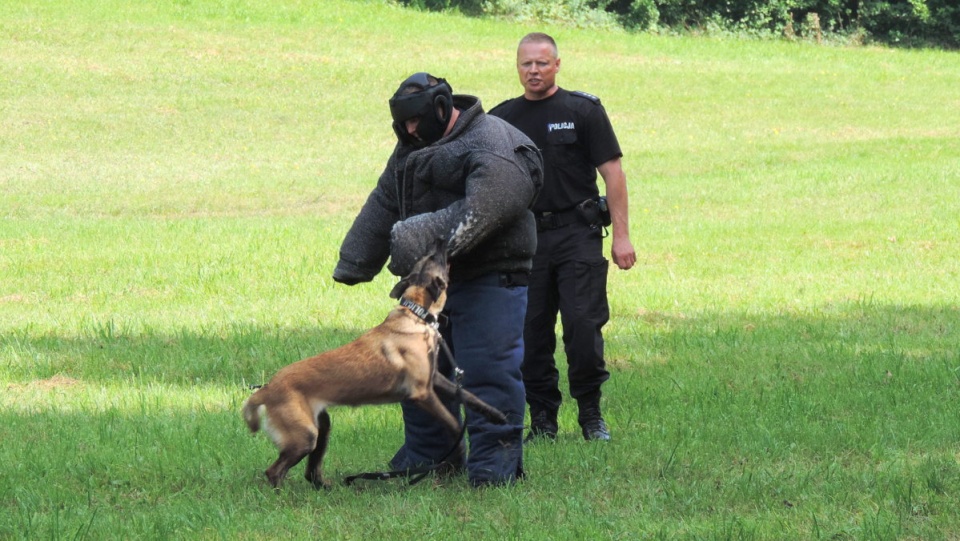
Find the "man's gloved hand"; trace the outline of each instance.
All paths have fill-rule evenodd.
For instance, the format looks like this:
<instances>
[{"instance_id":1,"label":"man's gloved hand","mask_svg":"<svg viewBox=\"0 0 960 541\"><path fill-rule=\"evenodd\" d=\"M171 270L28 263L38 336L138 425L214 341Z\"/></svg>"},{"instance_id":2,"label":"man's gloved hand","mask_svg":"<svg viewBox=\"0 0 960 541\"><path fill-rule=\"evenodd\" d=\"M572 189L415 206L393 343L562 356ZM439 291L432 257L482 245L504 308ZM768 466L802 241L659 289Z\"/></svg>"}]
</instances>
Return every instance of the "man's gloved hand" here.
<instances>
[{"instance_id":1,"label":"man's gloved hand","mask_svg":"<svg viewBox=\"0 0 960 541\"><path fill-rule=\"evenodd\" d=\"M338 261L333 274L334 281L350 286L363 282L367 282L373 279L369 272L351 263L342 259Z\"/></svg>"}]
</instances>

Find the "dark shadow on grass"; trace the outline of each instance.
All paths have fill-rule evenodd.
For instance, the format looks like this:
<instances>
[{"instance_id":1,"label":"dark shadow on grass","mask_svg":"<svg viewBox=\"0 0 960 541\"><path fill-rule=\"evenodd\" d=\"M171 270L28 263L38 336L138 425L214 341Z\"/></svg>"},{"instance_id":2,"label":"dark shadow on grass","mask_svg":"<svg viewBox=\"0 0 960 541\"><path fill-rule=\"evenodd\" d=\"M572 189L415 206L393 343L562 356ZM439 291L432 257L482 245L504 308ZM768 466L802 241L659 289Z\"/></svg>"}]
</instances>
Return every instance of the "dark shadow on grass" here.
<instances>
[{"instance_id":1,"label":"dark shadow on grass","mask_svg":"<svg viewBox=\"0 0 960 541\"><path fill-rule=\"evenodd\" d=\"M960 437L960 421L955 408L960 398L960 309L956 306L898 306L861 302L820 308L812 313L751 314L723 313L694 318L672 317L668 314L646 314L637 317L635 331L620 330L610 349L615 373L606 388L607 406L622 437L636 435L639 439L665 446L664 456L671 455L670 446L706 446L719 455L761 455L801 453L807 456L877 455L906 453L912 448L945 451L954 448Z\"/></svg>"},{"instance_id":2,"label":"dark shadow on grass","mask_svg":"<svg viewBox=\"0 0 960 541\"><path fill-rule=\"evenodd\" d=\"M559 443L529 446L525 461L530 476L521 490L555 494L583 493L593 507L611 504L602 495L619 493L628 506L613 511L631 517L638 505L661 517L666 531L675 531L678 517L740 516L758 526L774 520L801 531L812 513L820 513L821 528L863 534L871 524L861 517L874 517L920 539L942 525L952 528L960 469L955 459L960 426L955 406L960 398L960 308L953 306L897 306L862 302L824 307L801 313L708 313L695 317L644 313L611 326L608 347L613 377L605 388L604 407L615 438L607 447L585 442L576 435L575 410L565 402ZM277 455L262 435L250 436L239 417L239 406L248 391L242 387L294 360L345 343L362 332L354 329L290 329L235 325L225 331L124 334L106 328L90 338L3 336L0 345L14 364L5 391L30 399L30 388L48 401L73 392L70 386L129 385L143 400L127 406L92 400L61 410L23 405L0 412L0 441L20 443L0 447L0 458L9 466L0 484L1 536L30 530L40 536L73 535L89 526L89 536L117 535L128 516L146 515L148 524L130 532L214 531L219 516L259 507L348 506L352 492L342 488L326 493L313 492L298 465L279 497L266 488L261 473ZM334 409L334 428L326 470L336 484L345 475L382 468L403 437L398 408ZM238 388L233 398L218 406L196 401L177 408L154 396L153 382L187 395L197 382L219 388ZM380 501L406 489L399 483L369 489Z\"/></svg>"},{"instance_id":3,"label":"dark shadow on grass","mask_svg":"<svg viewBox=\"0 0 960 541\"><path fill-rule=\"evenodd\" d=\"M16 333L0 338L0 347L16 360L11 363L8 373L12 381L24 383L60 376L86 381L116 382L134 379L177 384L202 382L223 384L260 383L282 366L349 342L363 333L361 329L315 328L309 329L276 327L268 328L245 324L234 324L208 331L183 329L172 333L146 331L132 334L117 331L112 324L97 324L88 337L28 336L24 333Z\"/></svg>"},{"instance_id":4,"label":"dark shadow on grass","mask_svg":"<svg viewBox=\"0 0 960 541\"><path fill-rule=\"evenodd\" d=\"M798 383L836 375L880 383L895 383L898 371L937 371L943 381L956 382L960 374L960 309L956 306L905 306L876 304L866 301L827 306L805 312L755 313L706 313L696 317L645 312L629 317L619 316L607 331L607 360L615 376L619 373L657 374L674 379L666 388L683 389L693 380L723 379L735 390L788 377ZM235 323L208 330L183 329L173 332L121 333L113 323L97 324L86 337L34 336L25 330L0 337L0 350L6 358L6 379L12 383L27 383L59 376L90 382L126 382L135 379L143 382L224 384L259 383L282 366L351 341L367 329L269 327ZM561 354L558 365L566 367Z\"/></svg>"}]
</instances>

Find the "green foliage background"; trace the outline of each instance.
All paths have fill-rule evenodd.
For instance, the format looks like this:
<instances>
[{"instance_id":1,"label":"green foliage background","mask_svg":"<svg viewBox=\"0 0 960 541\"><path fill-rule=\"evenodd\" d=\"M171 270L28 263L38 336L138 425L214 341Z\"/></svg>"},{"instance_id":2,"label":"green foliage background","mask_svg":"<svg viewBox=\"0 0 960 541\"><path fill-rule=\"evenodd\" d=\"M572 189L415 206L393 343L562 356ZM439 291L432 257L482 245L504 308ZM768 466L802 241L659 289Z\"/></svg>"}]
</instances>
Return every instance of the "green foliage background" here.
<instances>
[{"instance_id":1,"label":"green foliage background","mask_svg":"<svg viewBox=\"0 0 960 541\"><path fill-rule=\"evenodd\" d=\"M601 27L617 25L634 30L717 32L734 32L744 35L785 36L822 40L824 33L830 38L906 46L924 45L951 48L960 47L960 5L954 0L400 0L403 4L430 10L457 9L468 15L489 15L519 20L545 20L585 27Z\"/></svg>"}]
</instances>

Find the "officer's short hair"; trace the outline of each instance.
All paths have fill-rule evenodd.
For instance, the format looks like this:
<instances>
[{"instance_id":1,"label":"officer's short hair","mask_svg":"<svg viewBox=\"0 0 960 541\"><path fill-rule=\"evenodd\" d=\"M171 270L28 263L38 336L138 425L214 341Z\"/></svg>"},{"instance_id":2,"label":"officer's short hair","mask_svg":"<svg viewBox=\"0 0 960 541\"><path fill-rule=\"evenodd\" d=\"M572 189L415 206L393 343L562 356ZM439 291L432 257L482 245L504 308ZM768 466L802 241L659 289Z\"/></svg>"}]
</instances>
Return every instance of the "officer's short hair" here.
<instances>
[{"instance_id":1,"label":"officer's short hair","mask_svg":"<svg viewBox=\"0 0 960 541\"><path fill-rule=\"evenodd\" d=\"M528 43L546 43L550 44L554 52L554 56L558 58L559 54L558 47L555 40L548 34L540 32L534 32L526 35L521 39L518 46Z\"/></svg>"}]
</instances>

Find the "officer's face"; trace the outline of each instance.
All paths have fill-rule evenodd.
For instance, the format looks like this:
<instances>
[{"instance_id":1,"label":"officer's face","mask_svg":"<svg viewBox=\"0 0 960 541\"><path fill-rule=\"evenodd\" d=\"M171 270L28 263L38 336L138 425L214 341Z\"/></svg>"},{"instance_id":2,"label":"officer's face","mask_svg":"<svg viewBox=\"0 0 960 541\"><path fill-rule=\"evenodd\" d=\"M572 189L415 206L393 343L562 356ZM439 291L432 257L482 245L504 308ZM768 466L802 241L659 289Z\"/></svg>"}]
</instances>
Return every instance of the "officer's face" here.
<instances>
[{"instance_id":1,"label":"officer's face","mask_svg":"<svg viewBox=\"0 0 960 541\"><path fill-rule=\"evenodd\" d=\"M520 81L525 90L525 95L528 99L537 100L547 98L556 91L556 75L560 67L560 59L556 57L556 53L550 43L524 43L519 46L517 56L517 67Z\"/></svg>"},{"instance_id":2,"label":"officer's face","mask_svg":"<svg viewBox=\"0 0 960 541\"><path fill-rule=\"evenodd\" d=\"M421 116L416 116L408 119L404 122L404 126L407 133L411 136L420 141L422 140L417 131L421 120ZM443 117L444 111L439 105L437 108L437 117Z\"/></svg>"},{"instance_id":3,"label":"officer's face","mask_svg":"<svg viewBox=\"0 0 960 541\"><path fill-rule=\"evenodd\" d=\"M420 120L419 116L411 118L405 121L405 128L408 134L418 140L422 140L417 133L417 129L419 125Z\"/></svg>"}]
</instances>

